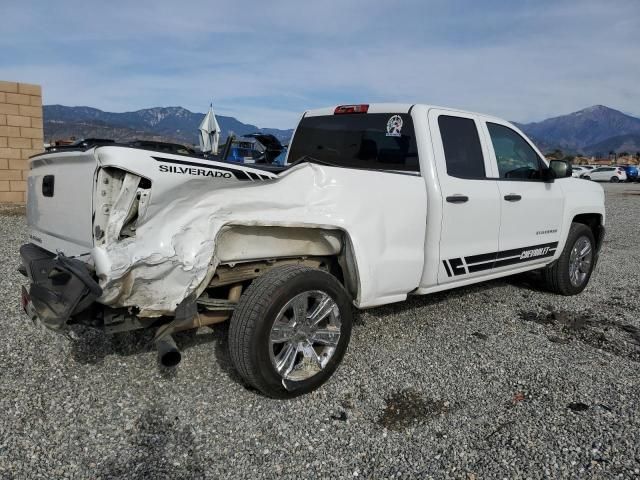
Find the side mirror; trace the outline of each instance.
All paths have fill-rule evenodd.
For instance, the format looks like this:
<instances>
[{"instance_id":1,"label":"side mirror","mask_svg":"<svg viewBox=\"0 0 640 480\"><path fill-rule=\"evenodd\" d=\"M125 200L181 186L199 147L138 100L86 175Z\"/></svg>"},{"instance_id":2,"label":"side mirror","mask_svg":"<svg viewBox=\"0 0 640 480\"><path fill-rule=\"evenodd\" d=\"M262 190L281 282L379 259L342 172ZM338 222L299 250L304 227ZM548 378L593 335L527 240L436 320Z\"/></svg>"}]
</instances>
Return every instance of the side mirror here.
<instances>
[{"instance_id":1,"label":"side mirror","mask_svg":"<svg viewBox=\"0 0 640 480\"><path fill-rule=\"evenodd\" d=\"M555 178L564 178L572 176L572 169L571 165L568 161L562 160L551 160L549 165L550 169L554 174Z\"/></svg>"}]
</instances>

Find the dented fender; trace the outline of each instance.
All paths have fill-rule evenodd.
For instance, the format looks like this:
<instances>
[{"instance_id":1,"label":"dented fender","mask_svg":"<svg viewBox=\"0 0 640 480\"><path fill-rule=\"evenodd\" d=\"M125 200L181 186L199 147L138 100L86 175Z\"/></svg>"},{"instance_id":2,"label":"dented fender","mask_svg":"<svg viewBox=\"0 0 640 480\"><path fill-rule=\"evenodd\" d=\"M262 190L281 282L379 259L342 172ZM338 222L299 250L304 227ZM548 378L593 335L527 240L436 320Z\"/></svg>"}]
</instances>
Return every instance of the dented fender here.
<instances>
[{"instance_id":1,"label":"dented fender","mask_svg":"<svg viewBox=\"0 0 640 480\"><path fill-rule=\"evenodd\" d=\"M282 256L343 254L348 269L355 269L354 302L360 308L404 300L407 294L418 286L423 269L426 220L426 196L424 180L417 175L339 168L306 163L295 166L271 180L247 183L231 183L212 190L210 182L196 179L182 184L155 200L152 190L145 216L137 221L136 236L95 246L92 252L95 268L103 294L98 301L113 307L139 307L141 317L171 314L183 299L204 289L219 263Z\"/></svg>"}]
</instances>

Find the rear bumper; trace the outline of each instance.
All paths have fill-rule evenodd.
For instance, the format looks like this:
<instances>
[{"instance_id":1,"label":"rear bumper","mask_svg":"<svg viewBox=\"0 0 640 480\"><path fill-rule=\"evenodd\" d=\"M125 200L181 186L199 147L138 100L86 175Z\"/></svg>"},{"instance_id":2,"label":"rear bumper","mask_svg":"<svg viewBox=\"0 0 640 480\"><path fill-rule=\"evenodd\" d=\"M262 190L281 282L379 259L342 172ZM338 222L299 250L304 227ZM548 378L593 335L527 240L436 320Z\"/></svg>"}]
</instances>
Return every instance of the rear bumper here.
<instances>
[{"instance_id":1,"label":"rear bumper","mask_svg":"<svg viewBox=\"0 0 640 480\"><path fill-rule=\"evenodd\" d=\"M85 264L79 260L67 258L63 255L55 255L31 243L21 246L20 253L23 267L22 271L29 278L28 299L31 305L23 305L30 316L36 315L43 325L54 330L62 330L70 318L88 308L102 294L102 290Z\"/></svg>"}]
</instances>

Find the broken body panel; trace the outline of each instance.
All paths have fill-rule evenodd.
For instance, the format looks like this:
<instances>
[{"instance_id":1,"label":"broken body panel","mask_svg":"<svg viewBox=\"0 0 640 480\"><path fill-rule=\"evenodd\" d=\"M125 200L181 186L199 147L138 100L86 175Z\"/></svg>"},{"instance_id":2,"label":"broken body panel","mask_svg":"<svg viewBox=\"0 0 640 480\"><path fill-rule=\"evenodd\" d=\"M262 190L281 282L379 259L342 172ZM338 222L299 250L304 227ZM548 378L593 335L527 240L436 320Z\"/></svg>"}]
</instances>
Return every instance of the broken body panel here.
<instances>
[{"instance_id":1,"label":"broken body panel","mask_svg":"<svg viewBox=\"0 0 640 480\"><path fill-rule=\"evenodd\" d=\"M418 285L422 272L426 206L424 184L421 177L349 170L306 163L292 168L275 179L262 183L225 185L213 190L207 182L192 180L171 190L171 201L163 205L149 205L146 217L138 224L136 237L94 248L92 252L98 277L104 293L100 301L112 306L138 306L142 316L168 314L189 295L202 289L219 264L274 258L344 255L352 255L352 265L357 265L357 271L349 272L357 281L355 304L362 308L401 300ZM398 203L415 206L400 213L396 207Z\"/></svg>"}]
</instances>

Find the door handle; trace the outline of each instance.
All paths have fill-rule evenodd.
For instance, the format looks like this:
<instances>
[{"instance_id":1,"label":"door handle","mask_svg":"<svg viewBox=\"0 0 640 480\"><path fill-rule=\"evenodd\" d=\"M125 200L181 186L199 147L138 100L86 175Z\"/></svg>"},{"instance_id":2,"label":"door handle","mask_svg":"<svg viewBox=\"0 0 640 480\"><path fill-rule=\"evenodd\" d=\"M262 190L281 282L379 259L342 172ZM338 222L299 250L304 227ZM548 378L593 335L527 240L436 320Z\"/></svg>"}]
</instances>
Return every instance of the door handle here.
<instances>
[{"instance_id":1,"label":"door handle","mask_svg":"<svg viewBox=\"0 0 640 480\"><path fill-rule=\"evenodd\" d=\"M504 199L508 201L513 202L520 201L522 197L520 196L522 195L514 194L509 194L504 196Z\"/></svg>"},{"instance_id":2,"label":"door handle","mask_svg":"<svg viewBox=\"0 0 640 480\"><path fill-rule=\"evenodd\" d=\"M468 202L469 198L468 196L460 195L456 194L456 195L446 197L446 201L450 203L463 203Z\"/></svg>"}]
</instances>

